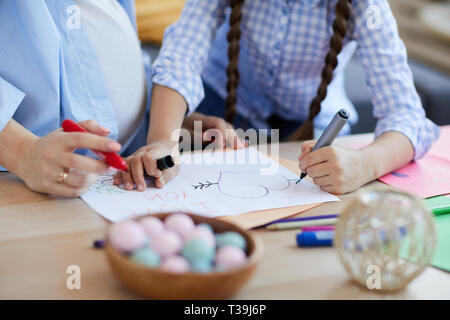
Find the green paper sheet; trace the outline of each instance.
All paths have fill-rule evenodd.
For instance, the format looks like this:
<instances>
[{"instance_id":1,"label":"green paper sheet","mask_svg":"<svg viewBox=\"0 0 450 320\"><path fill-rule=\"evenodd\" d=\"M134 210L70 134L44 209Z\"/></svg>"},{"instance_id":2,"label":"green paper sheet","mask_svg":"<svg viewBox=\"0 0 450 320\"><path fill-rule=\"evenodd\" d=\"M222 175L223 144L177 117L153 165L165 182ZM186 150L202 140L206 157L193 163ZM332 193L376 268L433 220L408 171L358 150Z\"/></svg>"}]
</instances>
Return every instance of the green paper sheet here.
<instances>
[{"instance_id":1,"label":"green paper sheet","mask_svg":"<svg viewBox=\"0 0 450 320\"><path fill-rule=\"evenodd\" d=\"M450 197L449 195L446 195L442 196L438 196L426 199L425 200L426 206L433 211L434 214L437 215L448 213L450 213Z\"/></svg>"},{"instance_id":2,"label":"green paper sheet","mask_svg":"<svg viewBox=\"0 0 450 320\"><path fill-rule=\"evenodd\" d=\"M437 248L431 264L435 267L445 270L450 272L450 214L443 214L435 217L435 222L438 238Z\"/></svg>"},{"instance_id":3,"label":"green paper sheet","mask_svg":"<svg viewBox=\"0 0 450 320\"><path fill-rule=\"evenodd\" d=\"M425 200L427 207L432 210L435 216L434 218L436 227L438 243L437 244L437 248L431 264L435 267L448 271L450 271L450 199L449 194L445 196L440 196L429 198Z\"/></svg>"}]
</instances>

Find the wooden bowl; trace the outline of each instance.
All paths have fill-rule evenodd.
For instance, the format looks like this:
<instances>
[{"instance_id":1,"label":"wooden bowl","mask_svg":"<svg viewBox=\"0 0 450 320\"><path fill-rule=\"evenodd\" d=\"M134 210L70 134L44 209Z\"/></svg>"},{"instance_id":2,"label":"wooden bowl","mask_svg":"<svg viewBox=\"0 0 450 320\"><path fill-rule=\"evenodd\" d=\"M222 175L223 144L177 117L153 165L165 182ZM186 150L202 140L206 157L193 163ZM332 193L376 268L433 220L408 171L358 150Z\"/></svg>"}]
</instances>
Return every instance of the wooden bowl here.
<instances>
[{"instance_id":1,"label":"wooden bowl","mask_svg":"<svg viewBox=\"0 0 450 320\"><path fill-rule=\"evenodd\" d=\"M179 274L169 272L155 268L150 268L136 263L115 249L106 240L105 252L111 268L113 272L124 286L132 291L151 299L226 299L231 297L237 293L248 281L258 265L263 255L263 246L261 240L249 232L233 224L216 219L188 214L196 224L203 223L207 223L213 228L215 233L220 233L228 231L234 231L239 233L247 240L247 248L246 252L248 257L247 263L241 267L223 272L217 271L203 274L191 272ZM151 216L162 219L171 214L152 214ZM143 216L136 219L138 221L146 216Z\"/></svg>"}]
</instances>

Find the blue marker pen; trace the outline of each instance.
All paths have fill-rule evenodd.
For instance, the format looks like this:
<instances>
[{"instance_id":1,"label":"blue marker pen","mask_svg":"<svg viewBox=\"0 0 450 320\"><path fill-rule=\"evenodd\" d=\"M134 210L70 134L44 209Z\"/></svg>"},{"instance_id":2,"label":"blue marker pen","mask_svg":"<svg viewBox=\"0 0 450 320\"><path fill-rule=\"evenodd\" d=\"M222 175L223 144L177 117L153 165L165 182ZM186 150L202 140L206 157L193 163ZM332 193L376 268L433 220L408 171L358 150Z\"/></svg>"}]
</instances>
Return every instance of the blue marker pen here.
<instances>
[{"instance_id":1,"label":"blue marker pen","mask_svg":"<svg viewBox=\"0 0 450 320\"><path fill-rule=\"evenodd\" d=\"M297 246L302 247L325 246L333 246L333 241L335 233L334 230L328 230L326 231L306 232L302 232L297 234Z\"/></svg>"}]
</instances>

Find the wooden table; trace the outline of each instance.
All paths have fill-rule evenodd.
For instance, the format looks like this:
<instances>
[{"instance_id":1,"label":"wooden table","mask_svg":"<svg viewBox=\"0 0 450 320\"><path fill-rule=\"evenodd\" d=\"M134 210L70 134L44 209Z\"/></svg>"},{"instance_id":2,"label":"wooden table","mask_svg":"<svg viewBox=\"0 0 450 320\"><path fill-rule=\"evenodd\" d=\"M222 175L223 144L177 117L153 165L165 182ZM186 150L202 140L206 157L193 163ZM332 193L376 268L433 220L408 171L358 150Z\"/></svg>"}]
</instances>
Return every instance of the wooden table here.
<instances>
[{"instance_id":1,"label":"wooden table","mask_svg":"<svg viewBox=\"0 0 450 320\"><path fill-rule=\"evenodd\" d=\"M0 173L0 299L123 299L138 298L120 286L109 269L103 252L92 248L93 240L103 237L108 222L102 218L80 199L58 199L34 193L27 189L21 181L8 173ZM297 231L271 231L259 230L255 232L264 240L265 254L262 262L255 275L247 285L235 298L242 299L450 299L450 274L431 267L427 269L403 291L395 294L383 294L361 288L350 281L333 248L316 248L300 249L295 246L295 235ZM66 270L69 265L78 265L81 269L81 290L70 290L66 288ZM351 194L341 196L342 202L324 204L303 214L305 215L323 214L339 212L346 204ZM300 143L281 143L280 148L281 156L292 160L296 160L300 147ZM339 138L335 144L348 145L369 142L373 136L369 134Z\"/></svg>"}]
</instances>

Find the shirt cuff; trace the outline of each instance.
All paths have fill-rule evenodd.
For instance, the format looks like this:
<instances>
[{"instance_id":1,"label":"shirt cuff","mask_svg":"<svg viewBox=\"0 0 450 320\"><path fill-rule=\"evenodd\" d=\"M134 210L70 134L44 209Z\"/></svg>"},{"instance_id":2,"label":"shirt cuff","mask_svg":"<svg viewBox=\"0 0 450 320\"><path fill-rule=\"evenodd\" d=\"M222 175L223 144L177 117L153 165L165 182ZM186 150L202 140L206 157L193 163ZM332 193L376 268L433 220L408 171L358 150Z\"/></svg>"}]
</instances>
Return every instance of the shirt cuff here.
<instances>
[{"instance_id":1,"label":"shirt cuff","mask_svg":"<svg viewBox=\"0 0 450 320\"><path fill-rule=\"evenodd\" d=\"M0 77L0 133L4 129L7 124L12 118L17 109L25 97L25 93L24 93Z\"/></svg>"},{"instance_id":2,"label":"shirt cuff","mask_svg":"<svg viewBox=\"0 0 450 320\"><path fill-rule=\"evenodd\" d=\"M439 127L430 120L424 117L417 122L408 124L409 118L404 118L399 116L398 118L392 119L387 118L379 120L376 126L375 133L375 138L378 138L383 132L395 131L404 134L410 141L414 149L414 161L424 156L435 141L439 138L440 132Z\"/></svg>"}]
</instances>

